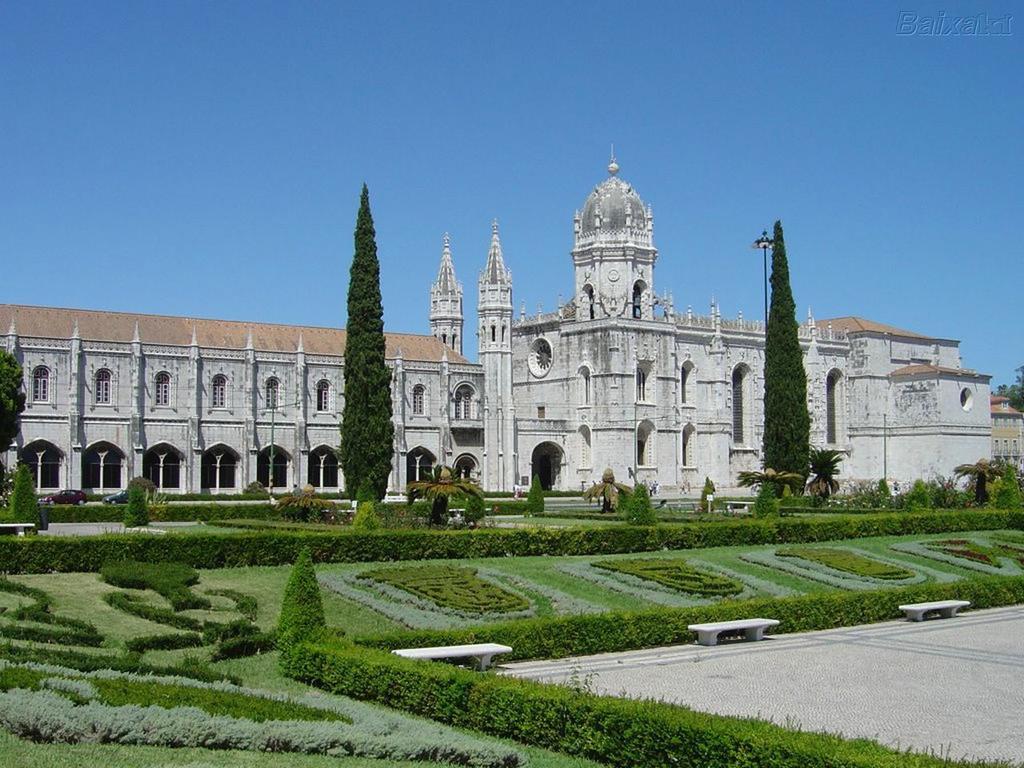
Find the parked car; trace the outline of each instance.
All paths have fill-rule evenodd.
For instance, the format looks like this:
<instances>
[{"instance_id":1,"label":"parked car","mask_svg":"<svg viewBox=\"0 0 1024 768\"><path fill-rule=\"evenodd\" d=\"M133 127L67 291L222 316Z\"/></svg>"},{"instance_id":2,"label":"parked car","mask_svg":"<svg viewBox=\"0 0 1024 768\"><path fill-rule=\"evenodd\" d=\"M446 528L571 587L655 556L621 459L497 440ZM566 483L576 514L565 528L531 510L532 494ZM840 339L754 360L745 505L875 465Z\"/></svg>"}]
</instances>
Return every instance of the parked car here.
<instances>
[{"instance_id":1,"label":"parked car","mask_svg":"<svg viewBox=\"0 0 1024 768\"><path fill-rule=\"evenodd\" d=\"M115 493L108 495L103 498L103 503L110 504L126 504L128 501L128 490L124 489Z\"/></svg>"},{"instance_id":2,"label":"parked car","mask_svg":"<svg viewBox=\"0 0 1024 768\"><path fill-rule=\"evenodd\" d=\"M87 499L86 494L80 490L65 489L53 494L39 498L39 504L48 505L60 504L63 505L84 505Z\"/></svg>"}]
</instances>

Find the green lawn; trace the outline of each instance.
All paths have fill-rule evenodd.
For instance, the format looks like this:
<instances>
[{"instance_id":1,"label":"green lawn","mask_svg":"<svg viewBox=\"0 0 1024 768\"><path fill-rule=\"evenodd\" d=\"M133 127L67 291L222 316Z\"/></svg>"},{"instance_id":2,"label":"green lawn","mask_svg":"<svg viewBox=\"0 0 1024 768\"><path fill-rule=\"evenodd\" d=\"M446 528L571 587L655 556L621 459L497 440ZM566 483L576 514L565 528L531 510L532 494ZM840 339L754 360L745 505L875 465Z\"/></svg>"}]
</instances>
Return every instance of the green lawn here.
<instances>
[{"instance_id":1,"label":"green lawn","mask_svg":"<svg viewBox=\"0 0 1024 768\"><path fill-rule=\"evenodd\" d=\"M701 605L719 598L686 591L690 578L643 578L645 570L659 572L660 568L601 568L594 564L637 559L637 554L599 556L491 558L426 562L329 564L317 566L318 575L327 587L322 592L327 623L353 636L371 635L411 626L462 626L502 617L493 613L475 616L445 608L401 589L401 580L373 582L358 579L359 574L377 569L448 565L476 569L480 578L527 601L533 615L636 610L666 605ZM869 538L806 545L814 549L840 550L857 555L842 562L864 565L865 559L907 570L908 577L885 580L826 567L829 558L807 559L775 555L784 545L745 546L641 554L644 561L675 560L684 576L687 568L743 586L739 598L901 586L907 583L948 582L994 572L1024 574L1024 558L1000 557L996 565L974 563L925 545L939 541L962 538L990 548L1009 541L1024 542L1018 532L982 532ZM34 744L0 732L0 766L106 766L130 768L137 766L303 766L408 766L416 763L280 754L145 747ZM94 573L16 575L10 579L44 590L53 597L55 614L93 623L104 636L104 647L90 653L120 652L130 638L171 632L171 628L113 609L102 597L116 590ZM265 631L275 627L290 566L204 570L193 590L200 594L217 589L236 590L257 600L256 624ZM236 676L251 687L295 694L313 690L279 674L275 652L215 663L213 668ZM585 768L594 764L516 745L538 768ZM144 661L154 664L177 664L187 656L209 657L211 646L145 653ZM212 597L213 609L182 612L197 619L225 622L238 617L230 599ZM0 592L0 623L7 622L24 597ZM151 591L138 593L150 604L169 608L168 601ZM15 645L47 646L14 639Z\"/></svg>"}]
</instances>

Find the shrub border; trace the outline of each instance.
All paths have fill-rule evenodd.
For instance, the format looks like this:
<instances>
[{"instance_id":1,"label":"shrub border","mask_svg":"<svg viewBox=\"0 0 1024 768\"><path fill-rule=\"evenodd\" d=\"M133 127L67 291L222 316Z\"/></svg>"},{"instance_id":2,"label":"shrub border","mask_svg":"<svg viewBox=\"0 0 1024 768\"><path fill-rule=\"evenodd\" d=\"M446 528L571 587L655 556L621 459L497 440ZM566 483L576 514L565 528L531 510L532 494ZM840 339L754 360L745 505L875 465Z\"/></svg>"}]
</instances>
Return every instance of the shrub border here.
<instances>
[{"instance_id":1,"label":"shrub border","mask_svg":"<svg viewBox=\"0 0 1024 768\"><path fill-rule=\"evenodd\" d=\"M804 632L875 623L900 618L899 604L950 599L969 599L975 609L1024 604L1024 576L991 576L946 583L929 583L854 592L828 592L796 596L723 601L712 604L679 608L659 608L637 612L619 612L538 618L443 630L408 630L354 639L357 645L386 650L404 647L423 647L495 642L511 646L514 650L502 658L509 661L558 658L692 643L697 636L687 628L689 624L733 620L758 615L781 620L776 633Z\"/></svg>"},{"instance_id":2,"label":"shrub border","mask_svg":"<svg viewBox=\"0 0 1024 768\"><path fill-rule=\"evenodd\" d=\"M857 538L1024 528L1024 511L971 511L832 516L824 519L786 518L743 519L737 521L649 527L487 529L466 531L404 530L317 532L265 532L161 536L108 535L81 537L0 537L0 566L6 573L94 572L109 560L174 561L200 569L292 564L301 550L308 546L315 562L374 562L546 555L593 555L745 545L805 543Z\"/></svg>"}]
</instances>

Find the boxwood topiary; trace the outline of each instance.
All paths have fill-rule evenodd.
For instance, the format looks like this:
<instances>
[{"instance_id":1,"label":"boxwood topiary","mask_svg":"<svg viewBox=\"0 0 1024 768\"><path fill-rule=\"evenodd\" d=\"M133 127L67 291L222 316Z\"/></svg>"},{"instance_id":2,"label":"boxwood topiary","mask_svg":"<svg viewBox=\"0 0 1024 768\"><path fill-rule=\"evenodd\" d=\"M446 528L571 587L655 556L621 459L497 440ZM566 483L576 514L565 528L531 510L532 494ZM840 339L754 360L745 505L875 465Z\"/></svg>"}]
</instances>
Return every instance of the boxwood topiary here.
<instances>
[{"instance_id":1,"label":"boxwood topiary","mask_svg":"<svg viewBox=\"0 0 1024 768\"><path fill-rule=\"evenodd\" d=\"M317 580L309 547L302 549L296 561L285 589L278 626L278 646L283 650L298 642L317 636L326 625L319 584Z\"/></svg>"}]
</instances>

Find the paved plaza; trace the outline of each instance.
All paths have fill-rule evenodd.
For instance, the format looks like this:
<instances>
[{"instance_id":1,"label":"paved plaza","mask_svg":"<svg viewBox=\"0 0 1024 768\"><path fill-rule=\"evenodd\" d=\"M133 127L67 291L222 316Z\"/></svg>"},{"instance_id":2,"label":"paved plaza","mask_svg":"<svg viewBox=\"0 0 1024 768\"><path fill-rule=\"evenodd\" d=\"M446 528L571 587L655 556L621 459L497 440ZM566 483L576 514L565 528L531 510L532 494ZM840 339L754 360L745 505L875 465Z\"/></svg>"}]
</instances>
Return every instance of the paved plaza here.
<instances>
[{"instance_id":1,"label":"paved plaza","mask_svg":"<svg viewBox=\"0 0 1024 768\"><path fill-rule=\"evenodd\" d=\"M963 758L1024 761L1024 626L1024 609L1016 607L967 613L958 618L917 623L896 622L770 638L760 643L730 642L717 647L681 646L553 661L503 665L508 674L549 682L581 681L600 693L668 701L708 712L765 719L791 727L870 738L890 746Z\"/></svg>"}]
</instances>

